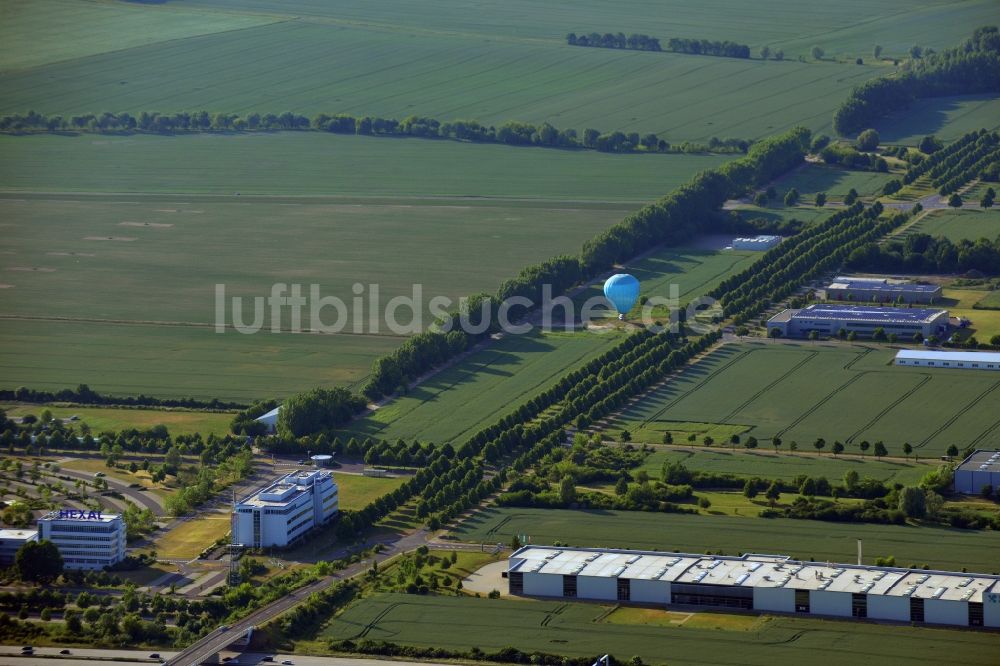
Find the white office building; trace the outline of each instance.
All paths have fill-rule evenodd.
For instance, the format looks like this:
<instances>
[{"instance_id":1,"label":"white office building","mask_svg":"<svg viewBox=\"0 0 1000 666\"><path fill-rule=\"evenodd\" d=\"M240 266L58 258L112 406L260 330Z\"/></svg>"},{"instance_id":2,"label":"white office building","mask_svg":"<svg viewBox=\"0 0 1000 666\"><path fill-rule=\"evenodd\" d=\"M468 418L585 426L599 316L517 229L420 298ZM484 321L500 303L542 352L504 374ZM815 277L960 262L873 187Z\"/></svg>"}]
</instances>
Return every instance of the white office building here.
<instances>
[{"instance_id":1,"label":"white office building","mask_svg":"<svg viewBox=\"0 0 1000 666\"><path fill-rule=\"evenodd\" d=\"M71 569L100 570L117 563L124 559L126 552L126 527L121 515L90 511L70 509L63 509L50 512L38 520L38 540L49 540L57 546L64 561L64 568Z\"/></svg>"},{"instance_id":2,"label":"white office building","mask_svg":"<svg viewBox=\"0 0 1000 666\"><path fill-rule=\"evenodd\" d=\"M5 565L13 564L17 552L25 543L38 540L38 531L34 529L0 529L0 564Z\"/></svg>"},{"instance_id":3,"label":"white office building","mask_svg":"<svg viewBox=\"0 0 1000 666\"><path fill-rule=\"evenodd\" d=\"M736 557L623 550L527 546L510 555L507 572L510 594L562 598L571 598L662 606L706 607L948 625L1000 628L1000 576L898 568L796 561L784 556L748 554Z\"/></svg>"},{"instance_id":4,"label":"white office building","mask_svg":"<svg viewBox=\"0 0 1000 666\"><path fill-rule=\"evenodd\" d=\"M313 528L328 522L338 513L338 487L331 472L319 469L291 473L277 479L270 484L236 503L233 516L233 542L248 548L282 547L292 544Z\"/></svg>"}]
</instances>

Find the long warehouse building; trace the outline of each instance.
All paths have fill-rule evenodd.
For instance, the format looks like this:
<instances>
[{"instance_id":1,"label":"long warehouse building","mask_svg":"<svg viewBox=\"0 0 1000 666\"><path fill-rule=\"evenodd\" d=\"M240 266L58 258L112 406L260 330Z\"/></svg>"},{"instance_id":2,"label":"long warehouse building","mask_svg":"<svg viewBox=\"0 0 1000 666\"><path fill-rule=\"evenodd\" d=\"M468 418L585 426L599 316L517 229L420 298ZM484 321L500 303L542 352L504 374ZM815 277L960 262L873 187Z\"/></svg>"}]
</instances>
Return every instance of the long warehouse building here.
<instances>
[{"instance_id":1,"label":"long warehouse building","mask_svg":"<svg viewBox=\"0 0 1000 666\"><path fill-rule=\"evenodd\" d=\"M826 304L814 304L802 309L787 309L768 320L768 331L775 329L784 337L807 336L812 330L823 336L836 336L841 329L862 336L871 337L879 327L888 335L893 333L908 340L917 332L927 339L932 335L943 335L947 332L949 324L948 310Z\"/></svg>"},{"instance_id":2,"label":"long warehouse building","mask_svg":"<svg viewBox=\"0 0 1000 666\"><path fill-rule=\"evenodd\" d=\"M507 573L510 594L659 605L699 606L797 614L848 617L961 626L1000 628L1000 576L798 561L782 556L748 554L741 556L714 556L627 550L524 546L510 556Z\"/></svg>"}]
</instances>

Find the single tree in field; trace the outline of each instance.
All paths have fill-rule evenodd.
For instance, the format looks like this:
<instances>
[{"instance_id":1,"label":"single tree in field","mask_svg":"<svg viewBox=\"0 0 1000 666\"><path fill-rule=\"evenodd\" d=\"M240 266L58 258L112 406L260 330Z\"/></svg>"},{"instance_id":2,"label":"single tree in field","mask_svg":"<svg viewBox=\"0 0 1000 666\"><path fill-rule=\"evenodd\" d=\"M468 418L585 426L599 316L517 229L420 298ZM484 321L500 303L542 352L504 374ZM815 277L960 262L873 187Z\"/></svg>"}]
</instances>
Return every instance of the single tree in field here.
<instances>
[{"instance_id":1,"label":"single tree in field","mask_svg":"<svg viewBox=\"0 0 1000 666\"><path fill-rule=\"evenodd\" d=\"M621 441L626 442L630 442L632 438L630 431L626 429L623 429L620 434Z\"/></svg>"},{"instance_id":2,"label":"single tree in field","mask_svg":"<svg viewBox=\"0 0 1000 666\"><path fill-rule=\"evenodd\" d=\"M871 445L869 444L871 443L866 440L864 440L860 442L859 447L863 455L867 452Z\"/></svg>"},{"instance_id":3,"label":"single tree in field","mask_svg":"<svg viewBox=\"0 0 1000 666\"><path fill-rule=\"evenodd\" d=\"M873 56L875 60L879 60L881 56L883 50L881 46L879 45L875 45L873 49Z\"/></svg>"},{"instance_id":4,"label":"single tree in field","mask_svg":"<svg viewBox=\"0 0 1000 666\"><path fill-rule=\"evenodd\" d=\"M737 336L741 338L749 335L749 328L745 326L737 326L734 332Z\"/></svg>"},{"instance_id":5,"label":"single tree in field","mask_svg":"<svg viewBox=\"0 0 1000 666\"><path fill-rule=\"evenodd\" d=\"M615 488L615 494L619 496L624 496L628 491L628 480L623 476L618 479Z\"/></svg>"},{"instance_id":6,"label":"single tree in field","mask_svg":"<svg viewBox=\"0 0 1000 666\"><path fill-rule=\"evenodd\" d=\"M751 479L747 479L744 486L743 490L743 494L746 498L751 499L755 498L758 494L758 490L755 482Z\"/></svg>"},{"instance_id":7,"label":"single tree in field","mask_svg":"<svg viewBox=\"0 0 1000 666\"><path fill-rule=\"evenodd\" d=\"M714 441L714 440L711 436L707 435L703 438L703 443L704 445L709 447L713 445Z\"/></svg>"},{"instance_id":8,"label":"single tree in field","mask_svg":"<svg viewBox=\"0 0 1000 666\"><path fill-rule=\"evenodd\" d=\"M913 334L912 339L913 343L919 344L923 342L924 338L922 333L918 331Z\"/></svg>"},{"instance_id":9,"label":"single tree in field","mask_svg":"<svg viewBox=\"0 0 1000 666\"><path fill-rule=\"evenodd\" d=\"M785 206L794 206L798 202L800 195L796 188L793 187L786 192L785 196L783 201Z\"/></svg>"},{"instance_id":10,"label":"single tree in field","mask_svg":"<svg viewBox=\"0 0 1000 666\"><path fill-rule=\"evenodd\" d=\"M844 340L848 337L848 332L845 328L841 327L838 331L837 335L839 339Z\"/></svg>"},{"instance_id":11,"label":"single tree in field","mask_svg":"<svg viewBox=\"0 0 1000 666\"><path fill-rule=\"evenodd\" d=\"M857 201L859 195L855 188L851 188L847 194L844 198L844 204L849 206L853 204Z\"/></svg>"},{"instance_id":12,"label":"single tree in field","mask_svg":"<svg viewBox=\"0 0 1000 666\"><path fill-rule=\"evenodd\" d=\"M797 441L792 440L789 447L791 451L797 451L798 449L798 445Z\"/></svg>"},{"instance_id":13,"label":"single tree in field","mask_svg":"<svg viewBox=\"0 0 1000 666\"><path fill-rule=\"evenodd\" d=\"M765 492L765 496L770 506L774 507L777 502L780 498L780 491L776 483L772 481L772 482Z\"/></svg>"},{"instance_id":14,"label":"single tree in field","mask_svg":"<svg viewBox=\"0 0 1000 666\"><path fill-rule=\"evenodd\" d=\"M923 489L916 487L904 487L899 494L899 509L905 513L907 517L914 518L923 518L926 514L926 496Z\"/></svg>"},{"instance_id":15,"label":"single tree in field","mask_svg":"<svg viewBox=\"0 0 1000 666\"><path fill-rule=\"evenodd\" d=\"M835 441L833 445L832 450L834 455L838 455L844 451L844 445L839 441Z\"/></svg>"},{"instance_id":16,"label":"single tree in field","mask_svg":"<svg viewBox=\"0 0 1000 666\"><path fill-rule=\"evenodd\" d=\"M668 431L663 434L662 443L665 444L672 444L673 442L672 434Z\"/></svg>"},{"instance_id":17,"label":"single tree in field","mask_svg":"<svg viewBox=\"0 0 1000 666\"><path fill-rule=\"evenodd\" d=\"M820 207L824 207L827 200L827 196L824 192L820 192L815 195L815 206Z\"/></svg>"},{"instance_id":18,"label":"single tree in field","mask_svg":"<svg viewBox=\"0 0 1000 666\"><path fill-rule=\"evenodd\" d=\"M756 449L758 445L758 441L755 437L751 436L747 438L744 444L744 447L751 450Z\"/></svg>"},{"instance_id":19,"label":"single tree in field","mask_svg":"<svg viewBox=\"0 0 1000 666\"><path fill-rule=\"evenodd\" d=\"M768 60L771 55L771 50L769 46L763 46L760 50L760 56L762 60Z\"/></svg>"},{"instance_id":20,"label":"single tree in field","mask_svg":"<svg viewBox=\"0 0 1000 666\"><path fill-rule=\"evenodd\" d=\"M781 337L781 330L777 328L772 328L769 332L769 337L773 339L775 339Z\"/></svg>"},{"instance_id":21,"label":"single tree in field","mask_svg":"<svg viewBox=\"0 0 1000 666\"><path fill-rule=\"evenodd\" d=\"M774 448L776 453L782 444L782 441L780 437L776 436L772 438L772 445Z\"/></svg>"},{"instance_id":22,"label":"single tree in field","mask_svg":"<svg viewBox=\"0 0 1000 666\"><path fill-rule=\"evenodd\" d=\"M883 442L881 441L877 441L874 446L874 453L879 460L881 457L886 456L888 452Z\"/></svg>"},{"instance_id":23,"label":"single tree in field","mask_svg":"<svg viewBox=\"0 0 1000 666\"><path fill-rule=\"evenodd\" d=\"M754 205L762 208L767 207L768 199L765 193L761 192L761 193L756 194L753 200Z\"/></svg>"},{"instance_id":24,"label":"single tree in field","mask_svg":"<svg viewBox=\"0 0 1000 666\"><path fill-rule=\"evenodd\" d=\"M959 194L953 192L948 200L948 206L955 208L960 208L963 206L963 202Z\"/></svg>"},{"instance_id":25,"label":"single tree in field","mask_svg":"<svg viewBox=\"0 0 1000 666\"><path fill-rule=\"evenodd\" d=\"M817 449L817 454L820 454L821 450L825 447L826 443L823 438L817 438L814 442L813 446Z\"/></svg>"},{"instance_id":26,"label":"single tree in field","mask_svg":"<svg viewBox=\"0 0 1000 666\"><path fill-rule=\"evenodd\" d=\"M844 487L850 492L854 491L859 481L859 475L857 471L853 469L849 469L844 476Z\"/></svg>"},{"instance_id":27,"label":"single tree in field","mask_svg":"<svg viewBox=\"0 0 1000 666\"><path fill-rule=\"evenodd\" d=\"M576 488L574 479L571 475L567 475L561 480L560 487L560 499L563 504L567 506L576 501Z\"/></svg>"},{"instance_id":28,"label":"single tree in field","mask_svg":"<svg viewBox=\"0 0 1000 666\"><path fill-rule=\"evenodd\" d=\"M948 447L946 453L948 456L953 458L958 456L959 452L956 445L953 444Z\"/></svg>"},{"instance_id":29,"label":"single tree in field","mask_svg":"<svg viewBox=\"0 0 1000 666\"><path fill-rule=\"evenodd\" d=\"M784 59L784 55L785 55L782 49L778 49L774 51L773 56L774 60L778 61L782 61Z\"/></svg>"},{"instance_id":30,"label":"single tree in field","mask_svg":"<svg viewBox=\"0 0 1000 666\"><path fill-rule=\"evenodd\" d=\"M911 453L913 452L913 448L911 444L907 442L905 442L903 446L903 451L906 458L908 459Z\"/></svg>"},{"instance_id":31,"label":"single tree in field","mask_svg":"<svg viewBox=\"0 0 1000 666\"><path fill-rule=\"evenodd\" d=\"M733 434L730 439L731 447L734 449L740 442L740 436L737 434Z\"/></svg>"},{"instance_id":32,"label":"single tree in field","mask_svg":"<svg viewBox=\"0 0 1000 666\"><path fill-rule=\"evenodd\" d=\"M821 60L825 54L825 51L821 47L817 46L813 46L811 50L811 54L814 60Z\"/></svg>"},{"instance_id":33,"label":"single tree in field","mask_svg":"<svg viewBox=\"0 0 1000 666\"><path fill-rule=\"evenodd\" d=\"M880 142L880 137L877 131L873 129L866 129L859 134L856 140L856 147L862 151L871 151L876 149Z\"/></svg>"},{"instance_id":34,"label":"single tree in field","mask_svg":"<svg viewBox=\"0 0 1000 666\"><path fill-rule=\"evenodd\" d=\"M811 330L808 335L808 339L811 340L815 341L819 339L819 335L817 330Z\"/></svg>"}]
</instances>

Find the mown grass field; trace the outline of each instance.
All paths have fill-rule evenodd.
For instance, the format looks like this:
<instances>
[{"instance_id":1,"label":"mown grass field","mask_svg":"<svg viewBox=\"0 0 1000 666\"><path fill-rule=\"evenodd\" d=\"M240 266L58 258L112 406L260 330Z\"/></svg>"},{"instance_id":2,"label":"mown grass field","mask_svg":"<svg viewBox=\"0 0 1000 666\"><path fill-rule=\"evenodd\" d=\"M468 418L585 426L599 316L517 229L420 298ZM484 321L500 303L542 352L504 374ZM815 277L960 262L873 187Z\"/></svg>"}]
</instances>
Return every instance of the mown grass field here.
<instances>
[{"instance_id":1,"label":"mown grass field","mask_svg":"<svg viewBox=\"0 0 1000 666\"><path fill-rule=\"evenodd\" d=\"M375 499L392 491L406 481L408 477L402 476L387 478L370 477L354 474L339 474L334 472L335 480L338 486L338 501L340 510L356 510L361 509Z\"/></svg>"},{"instance_id":2,"label":"mown grass field","mask_svg":"<svg viewBox=\"0 0 1000 666\"><path fill-rule=\"evenodd\" d=\"M916 146L925 135L934 134L940 139L947 142L954 141L966 133L984 128L993 130L1000 127L1000 98L996 95L970 95L922 100L900 113L895 114L875 124L883 143Z\"/></svg>"},{"instance_id":3,"label":"mown grass field","mask_svg":"<svg viewBox=\"0 0 1000 666\"><path fill-rule=\"evenodd\" d=\"M406 395L393 400L368 417L356 421L349 426L349 433L382 439L411 438L438 443L452 442L458 445L482 427L495 421L545 389L567 372L620 342L622 334L617 332L539 332L510 336L470 355L426 381Z\"/></svg>"},{"instance_id":4,"label":"mown grass field","mask_svg":"<svg viewBox=\"0 0 1000 666\"><path fill-rule=\"evenodd\" d=\"M871 455L862 459L856 456L834 456L828 453L819 456L808 453L801 455L774 455L763 452L746 452L739 447L734 451L729 448L728 441L719 442L711 448L703 447L700 441L689 450L659 450L650 455L640 467L657 479L665 461L680 462L692 470L776 479L790 480L800 475L816 477L825 476L833 482L839 482L849 470L855 470L861 478L869 477L888 482L914 485L935 466L915 461L878 461Z\"/></svg>"},{"instance_id":5,"label":"mown grass field","mask_svg":"<svg viewBox=\"0 0 1000 666\"><path fill-rule=\"evenodd\" d=\"M979 308L992 309L1000 309L1000 290L994 290L983 296L977 303Z\"/></svg>"},{"instance_id":6,"label":"mown grass field","mask_svg":"<svg viewBox=\"0 0 1000 666\"><path fill-rule=\"evenodd\" d=\"M648 663L758 665L866 663L874 657L885 663L932 664L949 663L990 664L993 637L982 632L890 626L854 622L789 618L776 618L700 613L696 622L676 625L604 620L611 607L602 604L441 596L378 594L352 605L320 634L324 640L386 640L402 644L469 651L473 646L491 652L512 644L525 652L537 651L567 655L596 657L611 652L619 662L638 655Z\"/></svg>"},{"instance_id":7,"label":"mown grass field","mask_svg":"<svg viewBox=\"0 0 1000 666\"><path fill-rule=\"evenodd\" d=\"M227 413L172 410L106 408L9 403L0 404L0 408L10 417L18 417L30 414L37 416L45 409L50 410L54 418L66 418L79 415L79 421L70 423L76 427L85 422L95 434L107 430L114 431L130 428L147 429L157 425L165 425L172 436L197 433L223 435L228 433L233 414Z\"/></svg>"},{"instance_id":8,"label":"mown grass field","mask_svg":"<svg viewBox=\"0 0 1000 666\"><path fill-rule=\"evenodd\" d=\"M572 546L633 548L698 553L722 551L731 555L749 552L789 555L797 559L840 562L856 562L857 538L864 540L865 563L872 563L876 557L893 555L900 566L929 564L932 568L960 571L963 566L970 571L989 573L1000 570L994 551L1000 546L1000 532L927 527L842 523L802 520L693 515L602 510L582 511L515 508L490 508L474 516L451 533L462 542L509 543L514 535L529 535L532 544L551 544L556 541Z\"/></svg>"},{"instance_id":9,"label":"mown grass field","mask_svg":"<svg viewBox=\"0 0 1000 666\"><path fill-rule=\"evenodd\" d=\"M904 236L918 233L927 234L935 237L943 236L955 242L965 239L974 240L986 238L992 241L1000 235L1000 210L992 209L988 210L967 208L959 209L934 210L914 224L906 228Z\"/></svg>"},{"instance_id":10,"label":"mown grass field","mask_svg":"<svg viewBox=\"0 0 1000 666\"><path fill-rule=\"evenodd\" d=\"M613 432L622 429L656 431L669 430L671 421L738 424L750 427L746 434L756 436L766 448L769 437L780 435L786 450L796 441L800 451L811 451L815 439L824 438L829 451L835 439L844 442L850 452L859 452L859 442L883 440L891 455L901 456L903 443L908 441L921 456L941 456L949 445L991 447L1000 442L1000 423L995 409L1000 379L990 374L941 369L931 371L890 365L896 351L869 345L784 343L728 344L624 410L607 428Z\"/></svg>"},{"instance_id":11,"label":"mown grass field","mask_svg":"<svg viewBox=\"0 0 1000 666\"><path fill-rule=\"evenodd\" d=\"M200 552L230 531L230 515L222 513L204 513L197 517L185 521L173 529L155 538L154 544L158 557L166 559L188 559L195 558Z\"/></svg>"},{"instance_id":12,"label":"mown grass field","mask_svg":"<svg viewBox=\"0 0 1000 666\"><path fill-rule=\"evenodd\" d=\"M862 196L871 196L880 192L884 184L897 176L887 173L851 170L820 164L809 163L779 179L773 184L778 193L779 199L783 199L786 192L794 187L803 197L803 203L812 204L814 193L826 192L829 201L842 201L843 197L853 188Z\"/></svg>"}]
</instances>

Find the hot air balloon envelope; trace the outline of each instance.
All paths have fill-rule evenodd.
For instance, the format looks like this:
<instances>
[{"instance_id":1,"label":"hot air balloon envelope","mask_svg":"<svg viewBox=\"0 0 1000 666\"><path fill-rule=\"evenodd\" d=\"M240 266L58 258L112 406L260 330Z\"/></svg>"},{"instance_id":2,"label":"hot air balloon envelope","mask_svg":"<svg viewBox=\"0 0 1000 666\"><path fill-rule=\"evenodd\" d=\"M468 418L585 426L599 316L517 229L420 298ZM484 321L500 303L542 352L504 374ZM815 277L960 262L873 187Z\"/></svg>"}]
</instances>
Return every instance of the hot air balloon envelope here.
<instances>
[{"instance_id":1,"label":"hot air balloon envelope","mask_svg":"<svg viewBox=\"0 0 1000 666\"><path fill-rule=\"evenodd\" d=\"M639 282L635 277L629 274L616 274L607 279L604 285L604 295L614 306L619 313L619 319L623 318L625 314L631 310L639 296Z\"/></svg>"}]
</instances>

